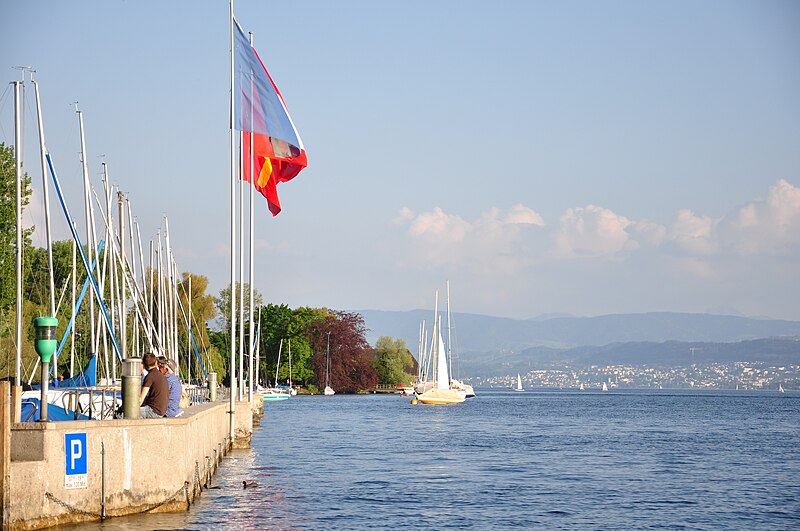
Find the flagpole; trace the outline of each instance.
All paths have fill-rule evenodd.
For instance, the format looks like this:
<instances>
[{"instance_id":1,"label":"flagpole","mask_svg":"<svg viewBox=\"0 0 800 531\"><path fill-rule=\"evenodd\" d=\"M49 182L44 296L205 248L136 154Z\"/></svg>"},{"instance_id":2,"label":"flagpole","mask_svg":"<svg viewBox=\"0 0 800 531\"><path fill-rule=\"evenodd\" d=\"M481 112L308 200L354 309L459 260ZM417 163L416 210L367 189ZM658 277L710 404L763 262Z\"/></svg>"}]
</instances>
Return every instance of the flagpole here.
<instances>
[{"instance_id":1,"label":"flagpole","mask_svg":"<svg viewBox=\"0 0 800 531\"><path fill-rule=\"evenodd\" d=\"M236 371L235 346L235 323L236 319L235 312L235 255L236 245L235 220L236 198L235 194L236 166L235 141L234 116L235 105L234 98L234 11L233 0L229 0L230 58L230 85L229 102L230 138L230 221L230 276L231 280L230 289L230 359L229 367L230 371L229 375L230 383L230 437L232 445L235 434Z\"/></svg>"},{"instance_id":2,"label":"flagpole","mask_svg":"<svg viewBox=\"0 0 800 531\"><path fill-rule=\"evenodd\" d=\"M255 179L254 172L254 156L252 127L251 127L249 152L250 158L250 176L249 199L249 284L250 288L249 293L249 333L248 337L249 357L248 400L252 402L253 398L253 390L254 370L253 357L254 311L254 258L253 254L254 246L254 222L253 211ZM253 45L253 32L249 33L251 48ZM250 115L252 120L253 113L251 109Z\"/></svg>"}]
</instances>

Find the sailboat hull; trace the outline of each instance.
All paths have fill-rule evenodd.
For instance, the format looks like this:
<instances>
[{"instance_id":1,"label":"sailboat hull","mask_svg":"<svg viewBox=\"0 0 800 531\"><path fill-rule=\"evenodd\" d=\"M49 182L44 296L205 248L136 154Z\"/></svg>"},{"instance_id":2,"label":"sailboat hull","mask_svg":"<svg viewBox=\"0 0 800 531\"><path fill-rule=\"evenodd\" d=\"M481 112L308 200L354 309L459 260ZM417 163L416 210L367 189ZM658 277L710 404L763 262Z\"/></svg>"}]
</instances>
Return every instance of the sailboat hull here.
<instances>
[{"instance_id":1,"label":"sailboat hull","mask_svg":"<svg viewBox=\"0 0 800 531\"><path fill-rule=\"evenodd\" d=\"M466 395L463 391L459 391L451 389L439 389L435 388L416 396L417 400L423 404L440 405L445 405L461 403L466 400Z\"/></svg>"}]
</instances>

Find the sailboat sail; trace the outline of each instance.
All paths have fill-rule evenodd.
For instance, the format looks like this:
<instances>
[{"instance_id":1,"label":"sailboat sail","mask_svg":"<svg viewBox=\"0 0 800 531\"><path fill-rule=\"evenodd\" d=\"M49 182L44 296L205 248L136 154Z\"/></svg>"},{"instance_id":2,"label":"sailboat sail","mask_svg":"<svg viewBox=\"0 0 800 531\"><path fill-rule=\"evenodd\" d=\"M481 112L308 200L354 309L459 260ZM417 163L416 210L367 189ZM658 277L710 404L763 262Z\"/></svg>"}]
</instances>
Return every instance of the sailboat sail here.
<instances>
[{"instance_id":1,"label":"sailboat sail","mask_svg":"<svg viewBox=\"0 0 800 531\"><path fill-rule=\"evenodd\" d=\"M446 353L441 333L440 332L438 337L437 358L436 389L449 389L449 382Z\"/></svg>"}]
</instances>

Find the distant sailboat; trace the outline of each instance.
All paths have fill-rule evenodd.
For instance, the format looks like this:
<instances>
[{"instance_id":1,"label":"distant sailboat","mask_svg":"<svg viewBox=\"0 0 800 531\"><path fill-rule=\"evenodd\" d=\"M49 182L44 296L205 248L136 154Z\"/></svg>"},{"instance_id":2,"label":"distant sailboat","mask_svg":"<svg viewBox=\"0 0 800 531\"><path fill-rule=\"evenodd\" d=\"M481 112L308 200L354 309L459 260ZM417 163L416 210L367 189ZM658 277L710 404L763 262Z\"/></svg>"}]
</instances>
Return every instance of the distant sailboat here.
<instances>
[{"instance_id":1,"label":"distant sailboat","mask_svg":"<svg viewBox=\"0 0 800 531\"><path fill-rule=\"evenodd\" d=\"M602 391L607 392L608 390L607 383L605 382L603 382Z\"/></svg>"},{"instance_id":2,"label":"distant sailboat","mask_svg":"<svg viewBox=\"0 0 800 531\"><path fill-rule=\"evenodd\" d=\"M515 389L514 390L518 392L520 392L524 391L523 387L522 386L522 382L521 378L520 373L518 373L517 380L517 384Z\"/></svg>"},{"instance_id":3,"label":"distant sailboat","mask_svg":"<svg viewBox=\"0 0 800 531\"><path fill-rule=\"evenodd\" d=\"M585 390L584 385L585 384L581 383L579 389L580 391L584 391Z\"/></svg>"},{"instance_id":4,"label":"distant sailboat","mask_svg":"<svg viewBox=\"0 0 800 531\"><path fill-rule=\"evenodd\" d=\"M782 384L779 384L778 392L783 393L785 393L785 391L783 387L782 388Z\"/></svg>"},{"instance_id":5,"label":"distant sailboat","mask_svg":"<svg viewBox=\"0 0 800 531\"><path fill-rule=\"evenodd\" d=\"M326 396L331 396L335 394L335 392L330 385L330 364L331 366L330 357L330 331L327 335L326 360L326 384L323 393Z\"/></svg>"}]
</instances>

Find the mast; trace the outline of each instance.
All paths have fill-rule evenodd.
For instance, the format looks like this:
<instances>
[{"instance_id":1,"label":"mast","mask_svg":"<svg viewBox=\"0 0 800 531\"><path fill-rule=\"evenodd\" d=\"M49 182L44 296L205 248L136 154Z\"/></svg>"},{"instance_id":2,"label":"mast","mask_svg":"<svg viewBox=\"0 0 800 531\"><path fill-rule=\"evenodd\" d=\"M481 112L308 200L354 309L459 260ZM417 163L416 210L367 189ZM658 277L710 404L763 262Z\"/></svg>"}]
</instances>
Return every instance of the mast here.
<instances>
[{"instance_id":1,"label":"mast","mask_svg":"<svg viewBox=\"0 0 800 531\"><path fill-rule=\"evenodd\" d=\"M119 317L120 323L120 343L121 355L125 360L127 351L127 328L126 324L127 305L125 264L126 266L125 235L125 218L124 197L122 192L118 190L117 194L118 204L120 252L120 271L119 275L121 293L120 294L120 313ZM113 380L116 381L116 364L113 364ZM109 218L109 223L111 222L111 218Z\"/></svg>"},{"instance_id":2,"label":"mast","mask_svg":"<svg viewBox=\"0 0 800 531\"><path fill-rule=\"evenodd\" d=\"M276 368L275 383L275 387L279 386L278 385L278 377L280 358L282 350L282 346L283 340L282 338L279 345L279 351L277 359Z\"/></svg>"},{"instance_id":3,"label":"mast","mask_svg":"<svg viewBox=\"0 0 800 531\"><path fill-rule=\"evenodd\" d=\"M234 86L234 13L233 0L229 0L230 58L230 93L229 106L230 114L229 118L230 164L230 275L231 282L230 287L230 374L230 437L233 441L235 430L236 374L235 343L235 315L236 307L234 291L235 287L235 256L236 244L235 221L236 199L235 195L236 169L235 135L234 120L235 113Z\"/></svg>"},{"instance_id":4,"label":"mast","mask_svg":"<svg viewBox=\"0 0 800 531\"><path fill-rule=\"evenodd\" d=\"M74 321L76 310L76 243L74 239L72 241L72 263L71 286L71 296L72 308L71 315ZM73 321L73 325L70 328L70 336L71 340L70 345L70 370L69 375L71 379L74 375L75 347L75 325Z\"/></svg>"},{"instance_id":5,"label":"mast","mask_svg":"<svg viewBox=\"0 0 800 531\"><path fill-rule=\"evenodd\" d=\"M327 333L326 360L326 388L330 386L330 336L331 332L329 330Z\"/></svg>"},{"instance_id":6,"label":"mast","mask_svg":"<svg viewBox=\"0 0 800 531\"><path fill-rule=\"evenodd\" d=\"M16 201L16 317L16 362L15 385L20 387L21 383L22 347L22 263L23 258L22 253L23 237L21 221L22 195L22 146L20 100L20 88L21 82L13 80L14 92L15 124L15 149Z\"/></svg>"},{"instance_id":7,"label":"mast","mask_svg":"<svg viewBox=\"0 0 800 531\"><path fill-rule=\"evenodd\" d=\"M92 232L90 188L89 176L85 145L84 124L82 111L78 110L76 101L76 112L79 118L79 124L81 148L81 157L84 187L85 213L88 255L87 257L89 264L94 263L95 246ZM95 313L95 305L94 298L90 297L89 301L90 343L92 352L96 352L96 332L94 319Z\"/></svg>"},{"instance_id":8,"label":"mast","mask_svg":"<svg viewBox=\"0 0 800 531\"><path fill-rule=\"evenodd\" d=\"M157 231L158 245L157 253L158 283L158 321L159 355L166 355L166 343L164 333L164 310L163 283L162 254L163 256L162 243L160 229Z\"/></svg>"},{"instance_id":9,"label":"mast","mask_svg":"<svg viewBox=\"0 0 800 531\"><path fill-rule=\"evenodd\" d=\"M192 358L191 337L192 313L192 278L190 273L188 276L188 287L187 302L188 308L187 331L187 378L190 383L191 381L191 372Z\"/></svg>"},{"instance_id":10,"label":"mast","mask_svg":"<svg viewBox=\"0 0 800 531\"><path fill-rule=\"evenodd\" d=\"M46 150L41 109L40 96L38 84L31 75L31 82L34 88L36 103L40 150L42 173L42 178L45 213L45 220L48 260L49 285L50 289L50 315L56 317L54 274L50 212L49 189L47 175ZM56 357L54 364L58 361Z\"/></svg>"},{"instance_id":11,"label":"mast","mask_svg":"<svg viewBox=\"0 0 800 531\"><path fill-rule=\"evenodd\" d=\"M451 320L450 301L450 297L449 280L446 281L447 297L447 320L448 324L447 333L447 348L448 368L449 372L448 379L448 385L452 378L452 353L451 330Z\"/></svg>"}]
</instances>

